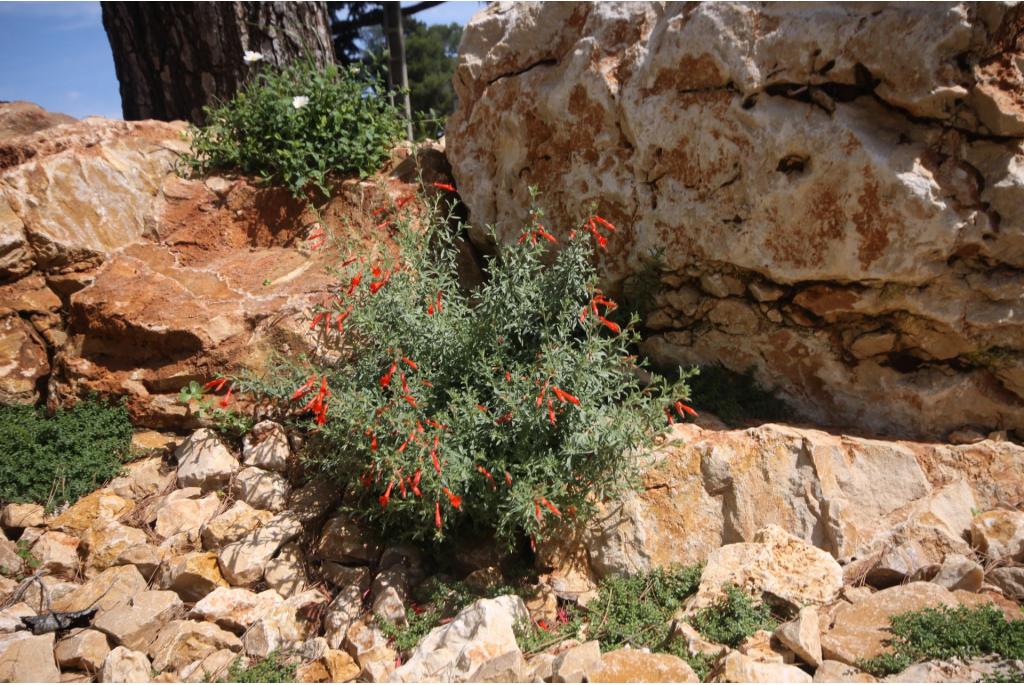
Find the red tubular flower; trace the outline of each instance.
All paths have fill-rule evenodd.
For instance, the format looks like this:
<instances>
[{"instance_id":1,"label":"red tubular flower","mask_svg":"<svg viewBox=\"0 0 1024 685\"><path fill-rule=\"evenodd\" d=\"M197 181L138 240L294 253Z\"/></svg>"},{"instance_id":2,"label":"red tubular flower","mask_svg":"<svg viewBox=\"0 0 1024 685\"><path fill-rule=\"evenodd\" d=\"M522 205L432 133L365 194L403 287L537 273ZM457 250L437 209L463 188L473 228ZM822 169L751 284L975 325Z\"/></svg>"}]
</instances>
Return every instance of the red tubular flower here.
<instances>
[{"instance_id":1,"label":"red tubular flower","mask_svg":"<svg viewBox=\"0 0 1024 685\"><path fill-rule=\"evenodd\" d=\"M620 333L621 329L618 325L602 316L598 316L599 319L604 325L615 333Z\"/></svg>"},{"instance_id":2,"label":"red tubular flower","mask_svg":"<svg viewBox=\"0 0 1024 685\"><path fill-rule=\"evenodd\" d=\"M410 194L405 196L401 198L397 201L396 206L399 209L401 209L415 198L415 196Z\"/></svg>"},{"instance_id":3,"label":"red tubular flower","mask_svg":"<svg viewBox=\"0 0 1024 685\"><path fill-rule=\"evenodd\" d=\"M319 312L313 319L310 325L309 329L312 330L316 328L316 327L325 316L327 312Z\"/></svg>"},{"instance_id":4,"label":"red tubular flower","mask_svg":"<svg viewBox=\"0 0 1024 685\"><path fill-rule=\"evenodd\" d=\"M490 412L489 411L487 407L480 404L476 404L475 407L482 412L486 413Z\"/></svg>"},{"instance_id":5,"label":"red tubular flower","mask_svg":"<svg viewBox=\"0 0 1024 685\"><path fill-rule=\"evenodd\" d=\"M436 311L440 314L443 310L442 298L443 292L439 290L436 296Z\"/></svg>"},{"instance_id":6,"label":"red tubular flower","mask_svg":"<svg viewBox=\"0 0 1024 685\"><path fill-rule=\"evenodd\" d=\"M417 370L418 368L417 364L412 360L407 357L401 357L402 361L406 363L408 366L414 370Z\"/></svg>"},{"instance_id":7,"label":"red tubular flower","mask_svg":"<svg viewBox=\"0 0 1024 685\"><path fill-rule=\"evenodd\" d=\"M365 471L360 477L360 481L364 488L369 488L372 484L373 480L371 475Z\"/></svg>"},{"instance_id":8,"label":"red tubular flower","mask_svg":"<svg viewBox=\"0 0 1024 685\"><path fill-rule=\"evenodd\" d=\"M387 207L381 207L376 209L372 211L372 216L377 216L389 210L388 209Z\"/></svg>"},{"instance_id":9,"label":"red tubular flower","mask_svg":"<svg viewBox=\"0 0 1024 685\"><path fill-rule=\"evenodd\" d=\"M512 486L512 478L509 472L505 471L504 475L505 477L505 481L507 486L510 487Z\"/></svg>"},{"instance_id":10,"label":"red tubular flower","mask_svg":"<svg viewBox=\"0 0 1024 685\"><path fill-rule=\"evenodd\" d=\"M404 452L410 442L412 442L415 438L415 430L409 434L407 438L401 445L396 452L400 453Z\"/></svg>"},{"instance_id":11,"label":"red tubular flower","mask_svg":"<svg viewBox=\"0 0 1024 685\"><path fill-rule=\"evenodd\" d=\"M610 230L614 232L617 228L612 224L598 215L593 215L593 220L601 224Z\"/></svg>"},{"instance_id":12,"label":"red tubular flower","mask_svg":"<svg viewBox=\"0 0 1024 685\"><path fill-rule=\"evenodd\" d=\"M675 403L676 410L680 413L680 416L683 416L684 412L691 415L695 417L699 416L698 412L691 407L687 405L682 403L680 400Z\"/></svg>"},{"instance_id":13,"label":"red tubular flower","mask_svg":"<svg viewBox=\"0 0 1024 685\"><path fill-rule=\"evenodd\" d=\"M561 514L559 510L551 503L544 497L539 497L540 502L555 515L561 519Z\"/></svg>"},{"instance_id":14,"label":"red tubular flower","mask_svg":"<svg viewBox=\"0 0 1024 685\"><path fill-rule=\"evenodd\" d=\"M495 425L502 425L509 422L512 418L513 415L511 411L509 411L502 415L502 416L495 420Z\"/></svg>"},{"instance_id":15,"label":"red tubular flower","mask_svg":"<svg viewBox=\"0 0 1024 685\"><path fill-rule=\"evenodd\" d=\"M414 475L411 479L410 486L413 492L417 497L421 497L422 494L418 486L421 478L421 470L417 469Z\"/></svg>"},{"instance_id":16,"label":"red tubular flower","mask_svg":"<svg viewBox=\"0 0 1024 685\"><path fill-rule=\"evenodd\" d=\"M461 510L462 502L462 497L456 495L451 492L447 487L442 487L443 491L447 496L452 507L458 510Z\"/></svg>"},{"instance_id":17,"label":"red tubular flower","mask_svg":"<svg viewBox=\"0 0 1024 685\"><path fill-rule=\"evenodd\" d=\"M443 425L432 419L426 418L428 419L424 419L425 423L430 426L437 429L443 429L444 427Z\"/></svg>"},{"instance_id":18,"label":"red tubular flower","mask_svg":"<svg viewBox=\"0 0 1024 685\"><path fill-rule=\"evenodd\" d=\"M450 192L456 192L456 189L452 185L444 183L434 182L432 185L436 188Z\"/></svg>"},{"instance_id":19,"label":"red tubular flower","mask_svg":"<svg viewBox=\"0 0 1024 685\"><path fill-rule=\"evenodd\" d=\"M543 619L539 619L536 623L539 628L545 632L549 632L550 628L547 622Z\"/></svg>"},{"instance_id":20,"label":"red tubular flower","mask_svg":"<svg viewBox=\"0 0 1024 685\"><path fill-rule=\"evenodd\" d=\"M674 422L673 416L670 410L671 409L665 408L664 411L666 415L668 422L669 425L674 425L675 421Z\"/></svg>"},{"instance_id":21,"label":"red tubular flower","mask_svg":"<svg viewBox=\"0 0 1024 685\"><path fill-rule=\"evenodd\" d=\"M290 399L292 401L297 400L307 394L316 382L316 376L309 378L303 385L296 389Z\"/></svg>"},{"instance_id":22,"label":"red tubular flower","mask_svg":"<svg viewBox=\"0 0 1024 685\"><path fill-rule=\"evenodd\" d=\"M372 451L378 451L378 442L377 437L374 432L371 436L371 440L370 447Z\"/></svg>"},{"instance_id":23,"label":"red tubular flower","mask_svg":"<svg viewBox=\"0 0 1024 685\"><path fill-rule=\"evenodd\" d=\"M390 384L393 374L397 368L397 364L393 362L389 370L385 374L380 377L379 382L382 388L387 388Z\"/></svg>"},{"instance_id":24,"label":"red tubular flower","mask_svg":"<svg viewBox=\"0 0 1024 685\"><path fill-rule=\"evenodd\" d=\"M378 498L379 503L382 508L386 508L389 501L393 485L393 482L390 481L384 494Z\"/></svg>"},{"instance_id":25,"label":"red tubular flower","mask_svg":"<svg viewBox=\"0 0 1024 685\"><path fill-rule=\"evenodd\" d=\"M564 403L567 402L578 406L580 403L578 399L574 396L564 391L557 387L553 386L552 385L552 389L557 398Z\"/></svg>"},{"instance_id":26,"label":"red tubular flower","mask_svg":"<svg viewBox=\"0 0 1024 685\"><path fill-rule=\"evenodd\" d=\"M438 474L441 474L441 465L437 456L437 452L439 440L438 436L435 435L434 438L433 446L430 453L433 465Z\"/></svg>"},{"instance_id":27,"label":"red tubular flower","mask_svg":"<svg viewBox=\"0 0 1024 685\"><path fill-rule=\"evenodd\" d=\"M538 523L542 523L542 513L541 508L539 503L535 501L535 517Z\"/></svg>"},{"instance_id":28,"label":"red tubular flower","mask_svg":"<svg viewBox=\"0 0 1024 685\"><path fill-rule=\"evenodd\" d=\"M406 377L404 372L400 372L400 378L402 389L404 394L408 395L410 391L409 388Z\"/></svg>"},{"instance_id":29,"label":"red tubular flower","mask_svg":"<svg viewBox=\"0 0 1024 685\"><path fill-rule=\"evenodd\" d=\"M509 371L505 371L504 375L506 382L511 382L511 375Z\"/></svg>"},{"instance_id":30,"label":"red tubular flower","mask_svg":"<svg viewBox=\"0 0 1024 685\"><path fill-rule=\"evenodd\" d=\"M413 409L417 408L417 403L414 397L407 394L402 397Z\"/></svg>"},{"instance_id":31,"label":"red tubular flower","mask_svg":"<svg viewBox=\"0 0 1024 685\"><path fill-rule=\"evenodd\" d=\"M490 482L492 490L496 489L497 485L495 480L491 473L484 467L481 465L477 465L476 469Z\"/></svg>"},{"instance_id":32,"label":"red tubular flower","mask_svg":"<svg viewBox=\"0 0 1024 685\"><path fill-rule=\"evenodd\" d=\"M435 501L435 526L439 531L442 527L442 521L440 509L439 501Z\"/></svg>"},{"instance_id":33,"label":"red tubular flower","mask_svg":"<svg viewBox=\"0 0 1024 685\"><path fill-rule=\"evenodd\" d=\"M215 379L208 382L203 386L203 390L209 390L220 391L227 382L227 379L222 377L222 378Z\"/></svg>"},{"instance_id":34,"label":"red tubular flower","mask_svg":"<svg viewBox=\"0 0 1024 685\"><path fill-rule=\"evenodd\" d=\"M389 280L391 275L391 271L387 271L378 281L371 282L370 286L370 290L371 294L376 294Z\"/></svg>"},{"instance_id":35,"label":"red tubular flower","mask_svg":"<svg viewBox=\"0 0 1024 685\"><path fill-rule=\"evenodd\" d=\"M405 499L407 495L406 479L399 477L398 481L402 499Z\"/></svg>"},{"instance_id":36,"label":"red tubular flower","mask_svg":"<svg viewBox=\"0 0 1024 685\"><path fill-rule=\"evenodd\" d=\"M227 394L220 400L219 404L221 408L225 408L229 405L233 391L233 388L229 388Z\"/></svg>"},{"instance_id":37,"label":"red tubular flower","mask_svg":"<svg viewBox=\"0 0 1024 685\"><path fill-rule=\"evenodd\" d=\"M543 385L541 390L536 399L536 406L541 407L543 402L546 391L548 386L548 382L546 380Z\"/></svg>"},{"instance_id":38,"label":"red tubular flower","mask_svg":"<svg viewBox=\"0 0 1024 685\"><path fill-rule=\"evenodd\" d=\"M351 279L347 293L350 297L354 293L356 289L361 282L363 275L364 274L360 271Z\"/></svg>"},{"instance_id":39,"label":"red tubular flower","mask_svg":"<svg viewBox=\"0 0 1024 685\"><path fill-rule=\"evenodd\" d=\"M551 425L556 425L556 418L555 413L553 409L553 402L549 399L547 403L548 409L548 417Z\"/></svg>"},{"instance_id":40,"label":"red tubular flower","mask_svg":"<svg viewBox=\"0 0 1024 685\"><path fill-rule=\"evenodd\" d=\"M542 227L537 230L537 234L552 243L558 243L557 239L551 234L542 228Z\"/></svg>"}]
</instances>

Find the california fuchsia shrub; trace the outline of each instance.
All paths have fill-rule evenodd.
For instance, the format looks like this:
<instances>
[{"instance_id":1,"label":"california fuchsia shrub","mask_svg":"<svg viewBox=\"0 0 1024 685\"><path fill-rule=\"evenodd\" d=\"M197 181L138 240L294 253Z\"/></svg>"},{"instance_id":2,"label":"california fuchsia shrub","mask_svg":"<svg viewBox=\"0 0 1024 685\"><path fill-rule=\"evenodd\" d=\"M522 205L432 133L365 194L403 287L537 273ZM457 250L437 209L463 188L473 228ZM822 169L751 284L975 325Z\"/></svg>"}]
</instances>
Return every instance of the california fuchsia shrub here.
<instances>
[{"instance_id":1,"label":"california fuchsia shrub","mask_svg":"<svg viewBox=\"0 0 1024 685\"><path fill-rule=\"evenodd\" d=\"M468 293L459 289L456 264L456 232L436 205L424 227L414 229L408 215L395 206L381 209L398 228L399 254L395 260L371 263L353 254L339 266L340 288L309 322L319 335L325 354L281 367L292 378L285 401L307 417L314 432L307 453L330 476L356 485L362 510L396 532L439 537L463 521L490 529L508 542L519 532L542 536L547 525L564 517L587 515L595 501L629 484L635 467L627 452L646 445L667 425L666 413L691 411L680 402L688 397L684 379L671 384L659 376L642 389L631 347L637 340L632 321L622 327L609 318L617 305L595 289L594 250L615 227L595 215L580 230L545 229L538 210L518 241L487 261L487 283Z\"/></svg>"}]
</instances>

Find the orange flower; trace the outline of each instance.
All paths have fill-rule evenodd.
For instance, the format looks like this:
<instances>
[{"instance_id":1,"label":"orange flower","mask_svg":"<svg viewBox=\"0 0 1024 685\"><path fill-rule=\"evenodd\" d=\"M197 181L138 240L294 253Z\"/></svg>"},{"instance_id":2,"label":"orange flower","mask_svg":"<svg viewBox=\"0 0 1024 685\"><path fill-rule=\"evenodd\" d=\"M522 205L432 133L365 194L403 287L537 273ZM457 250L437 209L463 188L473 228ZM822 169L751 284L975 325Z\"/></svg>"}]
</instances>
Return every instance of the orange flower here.
<instances>
[{"instance_id":1,"label":"orange flower","mask_svg":"<svg viewBox=\"0 0 1024 685\"><path fill-rule=\"evenodd\" d=\"M350 282L347 293L350 297L361 282L363 274L361 271L354 276L353 276Z\"/></svg>"},{"instance_id":2,"label":"orange flower","mask_svg":"<svg viewBox=\"0 0 1024 685\"><path fill-rule=\"evenodd\" d=\"M462 502L462 497L453 494L447 487L442 487L443 491L447 496L452 507L458 510L461 510Z\"/></svg>"},{"instance_id":3,"label":"orange flower","mask_svg":"<svg viewBox=\"0 0 1024 685\"><path fill-rule=\"evenodd\" d=\"M497 486L496 482L492 475L486 468L481 465L477 465L476 469L490 482L492 490L495 490Z\"/></svg>"},{"instance_id":4,"label":"orange flower","mask_svg":"<svg viewBox=\"0 0 1024 685\"><path fill-rule=\"evenodd\" d=\"M417 370L418 367L416 363L412 360L407 357L401 357L402 361L406 363L408 366L414 370Z\"/></svg>"},{"instance_id":5,"label":"orange flower","mask_svg":"<svg viewBox=\"0 0 1024 685\"><path fill-rule=\"evenodd\" d=\"M203 386L203 390L209 390L213 389L215 392L220 391L227 382L227 378L218 378L208 382Z\"/></svg>"},{"instance_id":6,"label":"orange flower","mask_svg":"<svg viewBox=\"0 0 1024 685\"><path fill-rule=\"evenodd\" d=\"M551 425L556 425L556 419L552 401L549 399L547 403L548 409L548 415Z\"/></svg>"},{"instance_id":7,"label":"orange flower","mask_svg":"<svg viewBox=\"0 0 1024 685\"><path fill-rule=\"evenodd\" d=\"M553 386L552 385L552 389L557 398L564 403L567 402L578 406L580 403L578 399L574 396L564 391L557 387Z\"/></svg>"},{"instance_id":8,"label":"orange flower","mask_svg":"<svg viewBox=\"0 0 1024 685\"><path fill-rule=\"evenodd\" d=\"M561 518L561 514L559 510L551 503L544 497L540 497L539 500L541 504L542 504L558 517Z\"/></svg>"},{"instance_id":9,"label":"orange flower","mask_svg":"<svg viewBox=\"0 0 1024 685\"><path fill-rule=\"evenodd\" d=\"M432 185L436 188L447 191L452 192L456 192L456 189L452 185L444 183L434 182Z\"/></svg>"},{"instance_id":10,"label":"orange flower","mask_svg":"<svg viewBox=\"0 0 1024 685\"><path fill-rule=\"evenodd\" d=\"M402 397L412 408L417 408L417 403L414 397L407 394Z\"/></svg>"},{"instance_id":11,"label":"orange flower","mask_svg":"<svg viewBox=\"0 0 1024 685\"><path fill-rule=\"evenodd\" d=\"M505 481L507 486L510 487L512 486L512 478L509 472L505 470L504 476L505 474Z\"/></svg>"},{"instance_id":12,"label":"orange flower","mask_svg":"<svg viewBox=\"0 0 1024 685\"><path fill-rule=\"evenodd\" d=\"M621 329L618 325L602 316L598 316L599 319L604 325L615 333L620 333Z\"/></svg>"},{"instance_id":13,"label":"orange flower","mask_svg":"<svg viewBox=\"0 0 1024 685\"><path fill-rule=\"evenodd\" d=\"M385 492L382 496L379 497L379 503L382 508L386 508L389 501L393 485L393 482L389 482L389 483Z\"/></svg>"},{"instance_id":14,"label":"orange flower","mask_svg":"<svg viewBox=\"0 0 1024 685\"><path fill-rule=\"evenodd\" d=\"M233 388L229 388L227 394L220 400L219 404L221 408L225 408L229 405L233 391Z\"/></svg>"},{"instance_id":15,"label":"orange flower","mask_svg":"<svg viewBox=\"0 0 1024 685\"><path fill-rule=\"evenodd\" d=\"M442 521L439 502L438 500L435 504L435 526L439 531L442 527Z\"/></svg>"},{"instance_id":16,"label":"orange flower","mask_svg":"<svg viewBox=\"0 0 1024 685\"><path fill-rule=\"evenodd\" d=\"M392 363L389 369L384 375L380 377L379 382L382 388L387 388L390 384L393 374L397 368L397 363Z\"/></svg>"},{"instance_id":17,"label":"orange flower","mask_svg":"<svg viewBox=\"0 0 1024 685\"><path fill-rule=\"evenodd\" d=\"M313 319L309 327L309 331L315 329L320 322L326 316L326 312L319 312Z\"/></svg>"},{"instance_id":18,"label":"orange flower","mask_svg":"<svg viewBox=\"0 0 1024 685\"><path fill-rule=\"evenodd\" d=\"M675 403L675 407L679 413L681 417L684 417L684 412L690 415L696 417L700 415L696 412L692 407L682 403L680 400Z\"/></svg>"},{"instance_id":19,"label":"orange flower","mask_svg":"<svg viewBox=\"0 0 1024 685\"><path fill-rule=\"evenodd\" d=\"M439 439L436 434L434 437L433 447L430 453L433 465L438 474L441 474L441 465L437 456L437 451L438 447Z\"/></svg>"}]
</instances>

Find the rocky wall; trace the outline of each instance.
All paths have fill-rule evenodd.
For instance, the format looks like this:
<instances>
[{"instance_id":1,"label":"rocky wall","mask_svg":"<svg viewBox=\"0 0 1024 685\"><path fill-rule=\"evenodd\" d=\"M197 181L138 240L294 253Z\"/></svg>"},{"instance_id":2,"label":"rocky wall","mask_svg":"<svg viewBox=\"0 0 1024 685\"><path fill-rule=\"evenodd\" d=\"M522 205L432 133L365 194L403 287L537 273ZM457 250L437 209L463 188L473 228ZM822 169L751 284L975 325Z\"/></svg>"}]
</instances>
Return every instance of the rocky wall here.
<instances>
[{"instance_id":1,"label":"rocky wall","mask_svg":"<svg viewBox=\"0 0 1024 685\"><path fill-rule=\"evenodd\" d=\"M661 364L720 362L737 372L753 367L758 381L776 390L808 420L886 434L935 438L959 428L1024 430L1024 85L1021 72L1024 8L1000 4L958 3L877 4L603 3L496 3L476 15L465 30L455 77L460 106L447 125L447 150L462 197L470 208L477 242L486 243L483 225L495 224L502 239L514 238L529 209L529 185L540 188L540 203L557 234L577 226L593 202L619 228L601 259L613 290L662 255L657 307L645 319L647 352Z\"/></svg>"}]
</instances>

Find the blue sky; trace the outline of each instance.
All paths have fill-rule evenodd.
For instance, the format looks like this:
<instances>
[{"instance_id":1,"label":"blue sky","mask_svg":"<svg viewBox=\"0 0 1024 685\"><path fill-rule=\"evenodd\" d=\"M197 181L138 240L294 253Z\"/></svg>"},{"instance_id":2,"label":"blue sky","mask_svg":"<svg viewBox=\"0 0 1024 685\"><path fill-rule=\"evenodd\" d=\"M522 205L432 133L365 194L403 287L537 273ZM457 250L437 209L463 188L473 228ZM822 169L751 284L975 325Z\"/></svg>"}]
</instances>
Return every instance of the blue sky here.
<instances>
[{"instance_id":1,"label":"blue sky","mask_svg":"<svg viewBox=\"0 0 1024 685\"><path fill-rule=\"evenodd\" d=\"M108 41L102 25L99 2L0 2L0 100L29 100L47 109L80 117L92 114L119 118L121 114L119 91ZM485 5L481 1L448 2L415 15L428 24L456 22L464 25L474 13Z\"/></svg>"}]
</instances>

